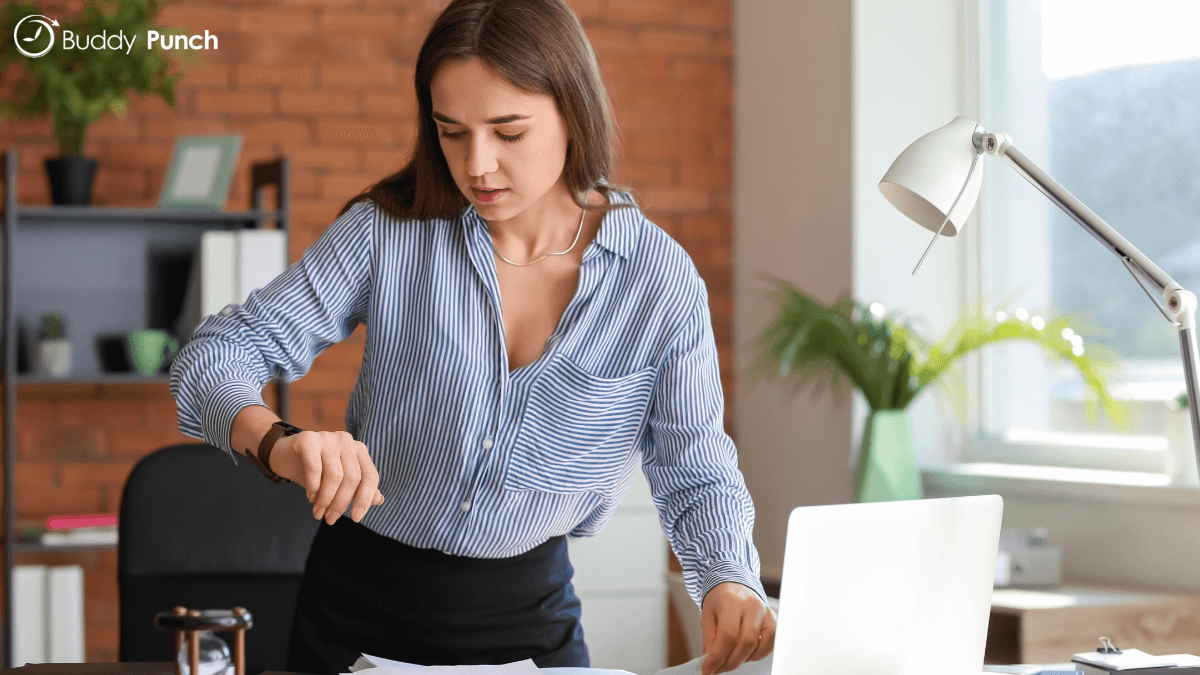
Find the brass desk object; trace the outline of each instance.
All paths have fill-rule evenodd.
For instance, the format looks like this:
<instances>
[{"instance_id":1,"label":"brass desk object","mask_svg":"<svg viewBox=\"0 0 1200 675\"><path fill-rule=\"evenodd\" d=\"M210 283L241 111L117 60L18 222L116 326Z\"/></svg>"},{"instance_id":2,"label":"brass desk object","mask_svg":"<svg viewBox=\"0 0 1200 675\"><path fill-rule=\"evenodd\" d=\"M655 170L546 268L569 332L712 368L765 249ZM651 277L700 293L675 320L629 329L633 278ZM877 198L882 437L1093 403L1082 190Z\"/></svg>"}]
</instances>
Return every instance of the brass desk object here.
<instances>
[{"instance_id":1,"label":"brass desk object","mask_svg":"<svg viewBox=\"0 0 1200 675\"><path fill-rule=\"evenodd\" d=\"M189 648L190 675L199 675L199 634L203 629L215 632L235 632L233 659L236 675L245 675L245 630L252 627L252 615L244 608L239 606L229 610L189 610L182 606L176 606L173 611L158 613L155 617L155 624L159 629L175 631L175 652L177 656L186 636ZM174 659L176 675L183 675L178 658Z\"/></svg>"}]
</instances>

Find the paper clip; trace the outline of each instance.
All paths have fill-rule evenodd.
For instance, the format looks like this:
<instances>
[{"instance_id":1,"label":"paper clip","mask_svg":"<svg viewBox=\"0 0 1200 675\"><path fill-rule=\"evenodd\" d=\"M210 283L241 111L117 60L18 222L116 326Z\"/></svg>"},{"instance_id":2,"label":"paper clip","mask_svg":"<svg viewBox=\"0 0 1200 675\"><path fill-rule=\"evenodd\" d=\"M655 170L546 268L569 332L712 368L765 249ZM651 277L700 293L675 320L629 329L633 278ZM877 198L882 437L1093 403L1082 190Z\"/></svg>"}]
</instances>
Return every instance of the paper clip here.
<instances>
[{"instance_id":1,"label":"paper clip","mask_svg":"<svg viewBox=\"0 0 1200 675\"><path fill-rule=\"evenodd\" d=\"M1123 651L1114 646L1108 637L1100 637L1099 639L1101 646L1097 651L1098 653L1107 654L1119 654Z\"/></svg>"}]
</instances>

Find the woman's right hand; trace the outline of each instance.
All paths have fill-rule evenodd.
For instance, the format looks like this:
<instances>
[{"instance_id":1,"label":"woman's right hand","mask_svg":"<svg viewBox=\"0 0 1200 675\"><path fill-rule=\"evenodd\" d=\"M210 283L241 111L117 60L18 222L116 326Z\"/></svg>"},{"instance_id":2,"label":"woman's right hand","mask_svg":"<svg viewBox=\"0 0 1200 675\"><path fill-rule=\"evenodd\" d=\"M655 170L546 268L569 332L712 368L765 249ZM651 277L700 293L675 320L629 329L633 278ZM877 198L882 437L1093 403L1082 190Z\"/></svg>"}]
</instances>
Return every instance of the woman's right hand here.
<instances>
[{"instance_id":1,"label":"woman's right hand","mask_svg":"<svg viewBox=\"0 0 1200 675\"><path fill-rule=\"evenodd\" d=\"M350 515L354 522L359 522L370 506L382 504L385 499L378 489L379 475L365 445L344 431L306 431L278 439L270 455L270 466L275 473L303 486L313 509L314 518L324 518L331 526L353 501L354 508Z\"/></svg>"}]
</instances>

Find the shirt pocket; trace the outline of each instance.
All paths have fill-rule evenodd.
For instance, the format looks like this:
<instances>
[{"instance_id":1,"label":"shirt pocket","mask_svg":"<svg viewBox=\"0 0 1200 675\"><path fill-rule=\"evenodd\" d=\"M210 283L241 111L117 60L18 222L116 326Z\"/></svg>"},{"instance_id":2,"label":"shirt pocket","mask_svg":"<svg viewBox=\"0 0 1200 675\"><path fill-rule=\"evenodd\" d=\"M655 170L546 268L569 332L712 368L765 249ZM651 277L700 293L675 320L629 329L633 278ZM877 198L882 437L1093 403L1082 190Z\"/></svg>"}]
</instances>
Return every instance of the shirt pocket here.
<instances>
[{"instance_id":1,"label":"shirt pocket","mask_svg":"<svg viewBox=\"0 0 1200 675\"><path fill-rule=\"evenodd\" d=\"M611 378L594 375L560 354L541 374L532 387L523 417L514 442L505 481L505 488L558 493L572 493L586 491L609 492L614 486L642 427L657 373L656 366L650 366L627 375Z\"/></svg>"}]
</instances>

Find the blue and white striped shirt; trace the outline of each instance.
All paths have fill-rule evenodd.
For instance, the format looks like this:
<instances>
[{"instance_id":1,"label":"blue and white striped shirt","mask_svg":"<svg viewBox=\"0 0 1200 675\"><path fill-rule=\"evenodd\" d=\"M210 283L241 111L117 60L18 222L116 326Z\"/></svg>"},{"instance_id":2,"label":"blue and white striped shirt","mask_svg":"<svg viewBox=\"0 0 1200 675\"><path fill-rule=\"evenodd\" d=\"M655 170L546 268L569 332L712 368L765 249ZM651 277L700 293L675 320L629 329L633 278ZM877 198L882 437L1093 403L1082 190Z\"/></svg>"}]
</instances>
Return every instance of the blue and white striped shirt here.
<instances>
[{"instance_id":1,"label":"blue and white striped shirt","mask_svg":"<svg viewBox=\"0 0 1200 675\"><path fill-rule=\"evenodd\" d=\"M470 203L456 219L396 220L367 199L337 218L296 263L262 289L202 321L171 367L170 390L178 403L179 430L235 454L229 442L233 418L246 405L264 405L261 390L273 377L291 382L307 373L315 356L363 323L368 327L361 369L346 410L346 430L366 446L379 472L384 504L370 508L362 523L374 531L417 547L440 549L448 554L489 558L515 556L557 535L597 535L624 495L639 462L643 468L664 531L683 568L687 589L698 605L711 587L728 580L747 585L765 599L752 532L755 510L737 463L735 444L723 429L723 397L706 287L686 251L635 207L610 211L582 257L577 290L539 359L508 373L494 252L486 223ZM612 191L613 202L635 202L628 192Z\"/></svg>"}]
</instances>

